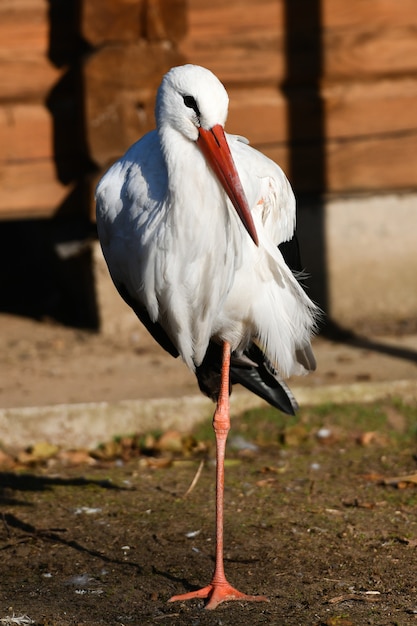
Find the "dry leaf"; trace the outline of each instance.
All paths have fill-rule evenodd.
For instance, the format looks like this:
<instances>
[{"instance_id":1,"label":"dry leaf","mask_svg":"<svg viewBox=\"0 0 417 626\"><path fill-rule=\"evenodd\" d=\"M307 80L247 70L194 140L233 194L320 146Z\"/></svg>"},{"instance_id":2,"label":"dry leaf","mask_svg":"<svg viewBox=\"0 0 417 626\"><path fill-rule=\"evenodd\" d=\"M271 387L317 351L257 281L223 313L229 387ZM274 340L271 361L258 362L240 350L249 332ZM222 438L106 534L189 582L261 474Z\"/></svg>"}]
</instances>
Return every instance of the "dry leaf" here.
<instances>
[{"instance_id":1,"label":"dry leaf","mask_svg":"<svg viewBox=\"0 0 417 626\"><path fill-rule=\"evenodd\" d=\"M34 460L45 460L57 455L56 454L59 452L59 446L43 441L42 442L38 442L33 445L29 450L29 452Z\"/></svg>"},{"instance_id":2,"label":"dry leaf","mask_svg":"<svg viewBox=\"0 0 417 626\"><path fill-rule=\"evenodd\" d=\"M143 465L152 469L159 469L166 468L172 465L172 459L167 457L160 458L152 457L147 457L146 459L142 458L139 465Z\"/></svg>"},{"instance_id":3,"label":"dry leaf","mask_svg":"<svg viewBox=\"0 0 417 626\"><path fill-rule=\"evenodd\" d=\"M327 514L337 516L343 516L343 512L337 509L330 508L326 508L325 511Z\"/></svg>"},{"instance_id":4,"label":"dry leaf","mask_svg":"<svg viewBox=\"0 0 417 626\"><path fill-rule=\"evenodd\" d=\"M377 431L367 431L369 432L362 433L357 436L357 442L359 445L366 446L372 445L387 446L389 443L389 439L387 436L383 435Z\"/></svg>"},{"instance_id":5,"label":"dry leaf","mask_svg":"<svg viewBox=\"0 0 417 626\"><path fill-rule=\"evenodd\" d=\"M271 473L276 474L282 474L286 472L288 468L288 464L283 465L279 467L273 466L265 466L261 468L260 473L265 474Z\"/></svg>"},{"instance_id":6,"label":"dry leaf","mask_svg":"<svg viewBox=\"0 0 417 626\"><path fill-rule=\"evenodd\" d=\"M121 447L119 442L113 440L100 445L98 448L91 451L90 453L93 458L103 461L113 459L121 456Z\"/></svg>"},{"instance_id":7,"label":"dry leaf","mask_svg":"<svg viewBox=\"0 0 417 626\"><path fill-rule=\"evenodd\" d=\"M53 444L46 442L39 442L23 451L19 452L17 456L17 461L19 464L30 465L43 462L48 460L56 456L61 448Z\"/></svg>"},{"instance_id":8,"label":"dry leaf","mask_svg":"<svg viewBox=\"0 0 417 626\"><path fill-rule=\"evenodd\" d=\"M381 482L385 485L391 486L395 486L399 489L403 489L413 484L417 484L417 472L412 474L405 475L394 477L388 478L384 478Z\"/></svg>"},{"instance_id":9,"label":"dry leaf","mask_svg":"<svg viewBox=\"0 0 417 626\"><path fill-rule=\"evenodd\" d=\"M417 538L413 539L405 538L401 538L400 541L408 546L412 548L416 548L417 546Z\"/></svg>"},{"instance_id":10,"label":"dry leaf","mask_svg":"<svg viewBox=\"0 0 417 626\"><path fill-rule=\"evenodd\" d=\"M183 435L177 431L173 430L164 432L157 442L156 447L158 450L166 452L182 452L184 447L183 442Z\"/></svg>"},{"instance_id":11,"label":"dry leaf","mask_svg":"<svg viewBox=\"0 0 417 626\"><path fill-rule=\"evenodd\" d=\"M84 450L61 450L58 455L58 460L61 461L64 465L68 466L89 465L93 465L97 463L96 459L93 458L87 450Z\"/></svg>"},{"instance_id":12,"label":"dry leaf","mask_svg":"<svg viewBox=\"0 0 417 626\"><path fill-rule=\"evenodd\" d=\"M370 594L366 592L362 594L350 593L352 594L346 594L332 598L327 602L330 604L338 604L342 602L349 601L357 601L372 602L376 602L380 600L380 594Z\"/></svg>"},{"instance_id":13,"label":"dry leaf","mask_svg":"<svg viewBox=\"0 0 417 626\"><path fill-rule=\"evenodd\" d=\"M276 482L277 479L275 478L270 477L270 478L261 479L254 484L259 487L263 487L268 486Z\"/></svg>"},{"instance_id":14,"label":"dry leaf","mask_svg":"<svg viewBox=\"0 0 417 626\"><path fill-rule=\"evenodd\" d=\"M372 473L362 475L361 477L365 480L372 482L377 482L382 484L384 481L384 477L382 474L374 473L370 472Z\"/></svg>"},{"instance_id":15,"label":"dry leaf","mask_svg":"<svg viewBox=\"0 0 417 626\"><path fill-rule=\"evenodd\" d=\"M375 508L378 504L371 502L362 502L355 498L353 501L342 501L343 506L348 507L371 509Z\"/></svg>"},{"instance_id":16,"label":"dry leaf","mask_svg":"<svg viewBox=\"0 0 417 626\"><path fill-rule=\"evenodd\" d=\"M12 468L15 464L15 461L13 457L2 450L0 448L0 467L3 469L8 469Z\"/></svg>"}]
</instances>

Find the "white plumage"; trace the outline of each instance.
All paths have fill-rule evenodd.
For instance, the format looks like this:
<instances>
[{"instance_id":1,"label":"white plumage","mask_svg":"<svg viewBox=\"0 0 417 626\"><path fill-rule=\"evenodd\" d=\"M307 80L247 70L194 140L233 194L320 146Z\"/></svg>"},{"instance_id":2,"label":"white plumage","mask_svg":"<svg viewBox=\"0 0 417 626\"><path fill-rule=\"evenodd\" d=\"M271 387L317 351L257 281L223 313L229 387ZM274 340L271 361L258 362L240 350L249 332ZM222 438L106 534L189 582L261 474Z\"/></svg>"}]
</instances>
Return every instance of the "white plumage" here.
<instances>
[{"instance_id":1,"label":"white plumage","mask_svg":"<svg viewBox=\"0 0 417 626\"><path fill-rule=\"evenodd\" d=\"M232 351L241 352L251 340L257 340L283 377L302 373L315 366L309 339L314 329L316 309L286 264L277 246L293 236L296 221L294 196L285 175L277 165L236 136L225 135L252 214L259 242L257 247L249 236L227 196L197 144L199 126L209 129L216 125L223 126L227 117L228 98L224 87L212 73L201 67L188 65L172 69L164 78L158 93L156 110L157 128L138 141L103 177L97 188L97 225L103 252L116 285L123 285L133 299L146 308L152 322L159 322L189 367L193 369L203 361L210 339L230 342ZM185 104L185 97L193 98L198 112Z\"/></svg>"}]
</instances>

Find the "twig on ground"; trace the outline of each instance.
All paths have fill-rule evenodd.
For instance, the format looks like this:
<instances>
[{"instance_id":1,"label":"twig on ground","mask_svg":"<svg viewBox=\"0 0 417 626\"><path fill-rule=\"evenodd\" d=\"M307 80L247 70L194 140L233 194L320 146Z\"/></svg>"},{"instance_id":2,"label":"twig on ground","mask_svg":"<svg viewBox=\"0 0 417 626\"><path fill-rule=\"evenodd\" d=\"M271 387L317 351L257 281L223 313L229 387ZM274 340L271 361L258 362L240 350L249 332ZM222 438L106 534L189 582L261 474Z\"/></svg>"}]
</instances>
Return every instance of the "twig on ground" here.
<instances>
[{"instance_id":1,"label":"twig on ground","mask_svg":"<svg viewBox=\"0 0 417 626\"><path fill-rule=\"evenodd\" d=\"M184 498L188 496L194 488L198 481L200 477L204 464L204 459L202 459L200 463L196 473L188 489L183 496Z\"/></svg>"}]
</instances>

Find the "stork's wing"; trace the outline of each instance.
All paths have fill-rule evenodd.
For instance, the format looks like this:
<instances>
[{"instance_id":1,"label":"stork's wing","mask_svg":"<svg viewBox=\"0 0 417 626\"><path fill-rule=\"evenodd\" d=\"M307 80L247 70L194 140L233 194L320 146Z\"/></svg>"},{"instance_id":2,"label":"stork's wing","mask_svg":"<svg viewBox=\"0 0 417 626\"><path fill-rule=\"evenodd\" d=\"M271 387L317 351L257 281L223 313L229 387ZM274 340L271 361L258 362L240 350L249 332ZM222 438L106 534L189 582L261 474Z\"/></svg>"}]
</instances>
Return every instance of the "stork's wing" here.
<instances>
[{"instance_id":1,"label":"stork's wing","mask_svg":"<svg viewBox=\"0 0 417 626\"><path fill-rule=\"evenodd\" d=\"M246 351L244 357L236 358L233 354L230 371L230 379L231 385L239 383L284 413L294 415L298 405L290 389L273 368L261 350L255 344L251 344L250 348ZM196 368L196 374L199 386L202 392L217 402L220 387L222 355L222 347L211 341L201 366ZM132 309L148 331L164 350L176 358L179 354L172 341L159 323L152 322L145 308L140 306L137 301L133 300L122 284L116 284L119 294Z\"/></svg>"},{"instance_id":2,"label":"stork's wing","mask_svg":"<svg viewBox=\"0 0 417 626\"><path fill-rule=\"evenodd\" d=\"M244 367L244 364L241 365L232 363L231 368L231 380L232 384L239 383L281 411L287 414L294 415L299 408L294 396L288 386L282 379L258 346L252 343L250 347L245 353L250 361L256 364L256 366Z\"/></svg>"},{"instance_id":3,"label":"stork's wing","mask_svg":"<svg viewBox=\"0 0 417 626\"><path fill-rule=\"evenodd\" d=\"M171 340L168 335L159 323L152 321L145 307L142 306L130 296L126 288L122 284L114 283L119 293L124 300L133 310L139 319L148 331L161 347L174 357L176 358L180 355L178 351Z\"/></svg>"},{"instance_id":4,"label":"stork's wing","mask_svg":"<svg viewBox=\"0 0 417 626\"><path fill-rule=\"evenodd\" d=\"M283 242L278 246L287 264L293 272L298 280L302 280L305 275L301 260L298 240L296 235L289 241ZM316 368L316 361L312 350L311 345L306 345L303 350L297 350L297 361L303 365L307 371L314 371Z\"/></svg>"},{"instance_id":5,"label":"stork's wing","mask_svg":"<svg viewBox=\"0 0 417 626\"><path fill-rule=\"evenodd\" d=\"M241 356L232 355L230 374L230 385L239 383L284 413L294 415L298 407L292 392L272 367L261 350L255 344L251 344L250 348ZM216 402L220 390L222 355L222 347L211 341L202 364L196 368L196 374L199 386L202 392Z\"/></svg>"},{"instance_id":6,"label":"stork's wing","mask_svg":"<svg viewBox=\"0 0 417 626\"><path fill-rule=\"evenodd\" d=\"M300 254L299 243L296 235L294 235L291 240L283 242L278 246L281 252L286 263L292 271L296 273L302 273L303 271Z\"/></svg>"}]
</instances>

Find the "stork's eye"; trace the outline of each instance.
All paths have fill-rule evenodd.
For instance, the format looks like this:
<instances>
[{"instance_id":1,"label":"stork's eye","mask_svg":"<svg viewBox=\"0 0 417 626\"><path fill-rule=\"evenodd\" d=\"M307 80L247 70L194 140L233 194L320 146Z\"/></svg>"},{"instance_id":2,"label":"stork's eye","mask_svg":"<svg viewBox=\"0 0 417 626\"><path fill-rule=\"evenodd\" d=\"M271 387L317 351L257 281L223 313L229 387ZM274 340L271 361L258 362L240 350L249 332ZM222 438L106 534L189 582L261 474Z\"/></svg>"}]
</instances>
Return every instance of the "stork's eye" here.
<instances>
[{"instance_id":1,"label":"stork's eye","mask_svg":"<svg viewBox=\"0 0 417 626\"><path fill-rule=\"evenodd\" d=\"M197 116L198 117L200 117L200 112L196 101L194 97L189 95L184 95L183 98L184 104L189 108L193 109Z\"/></svg>"}]
</instances>

